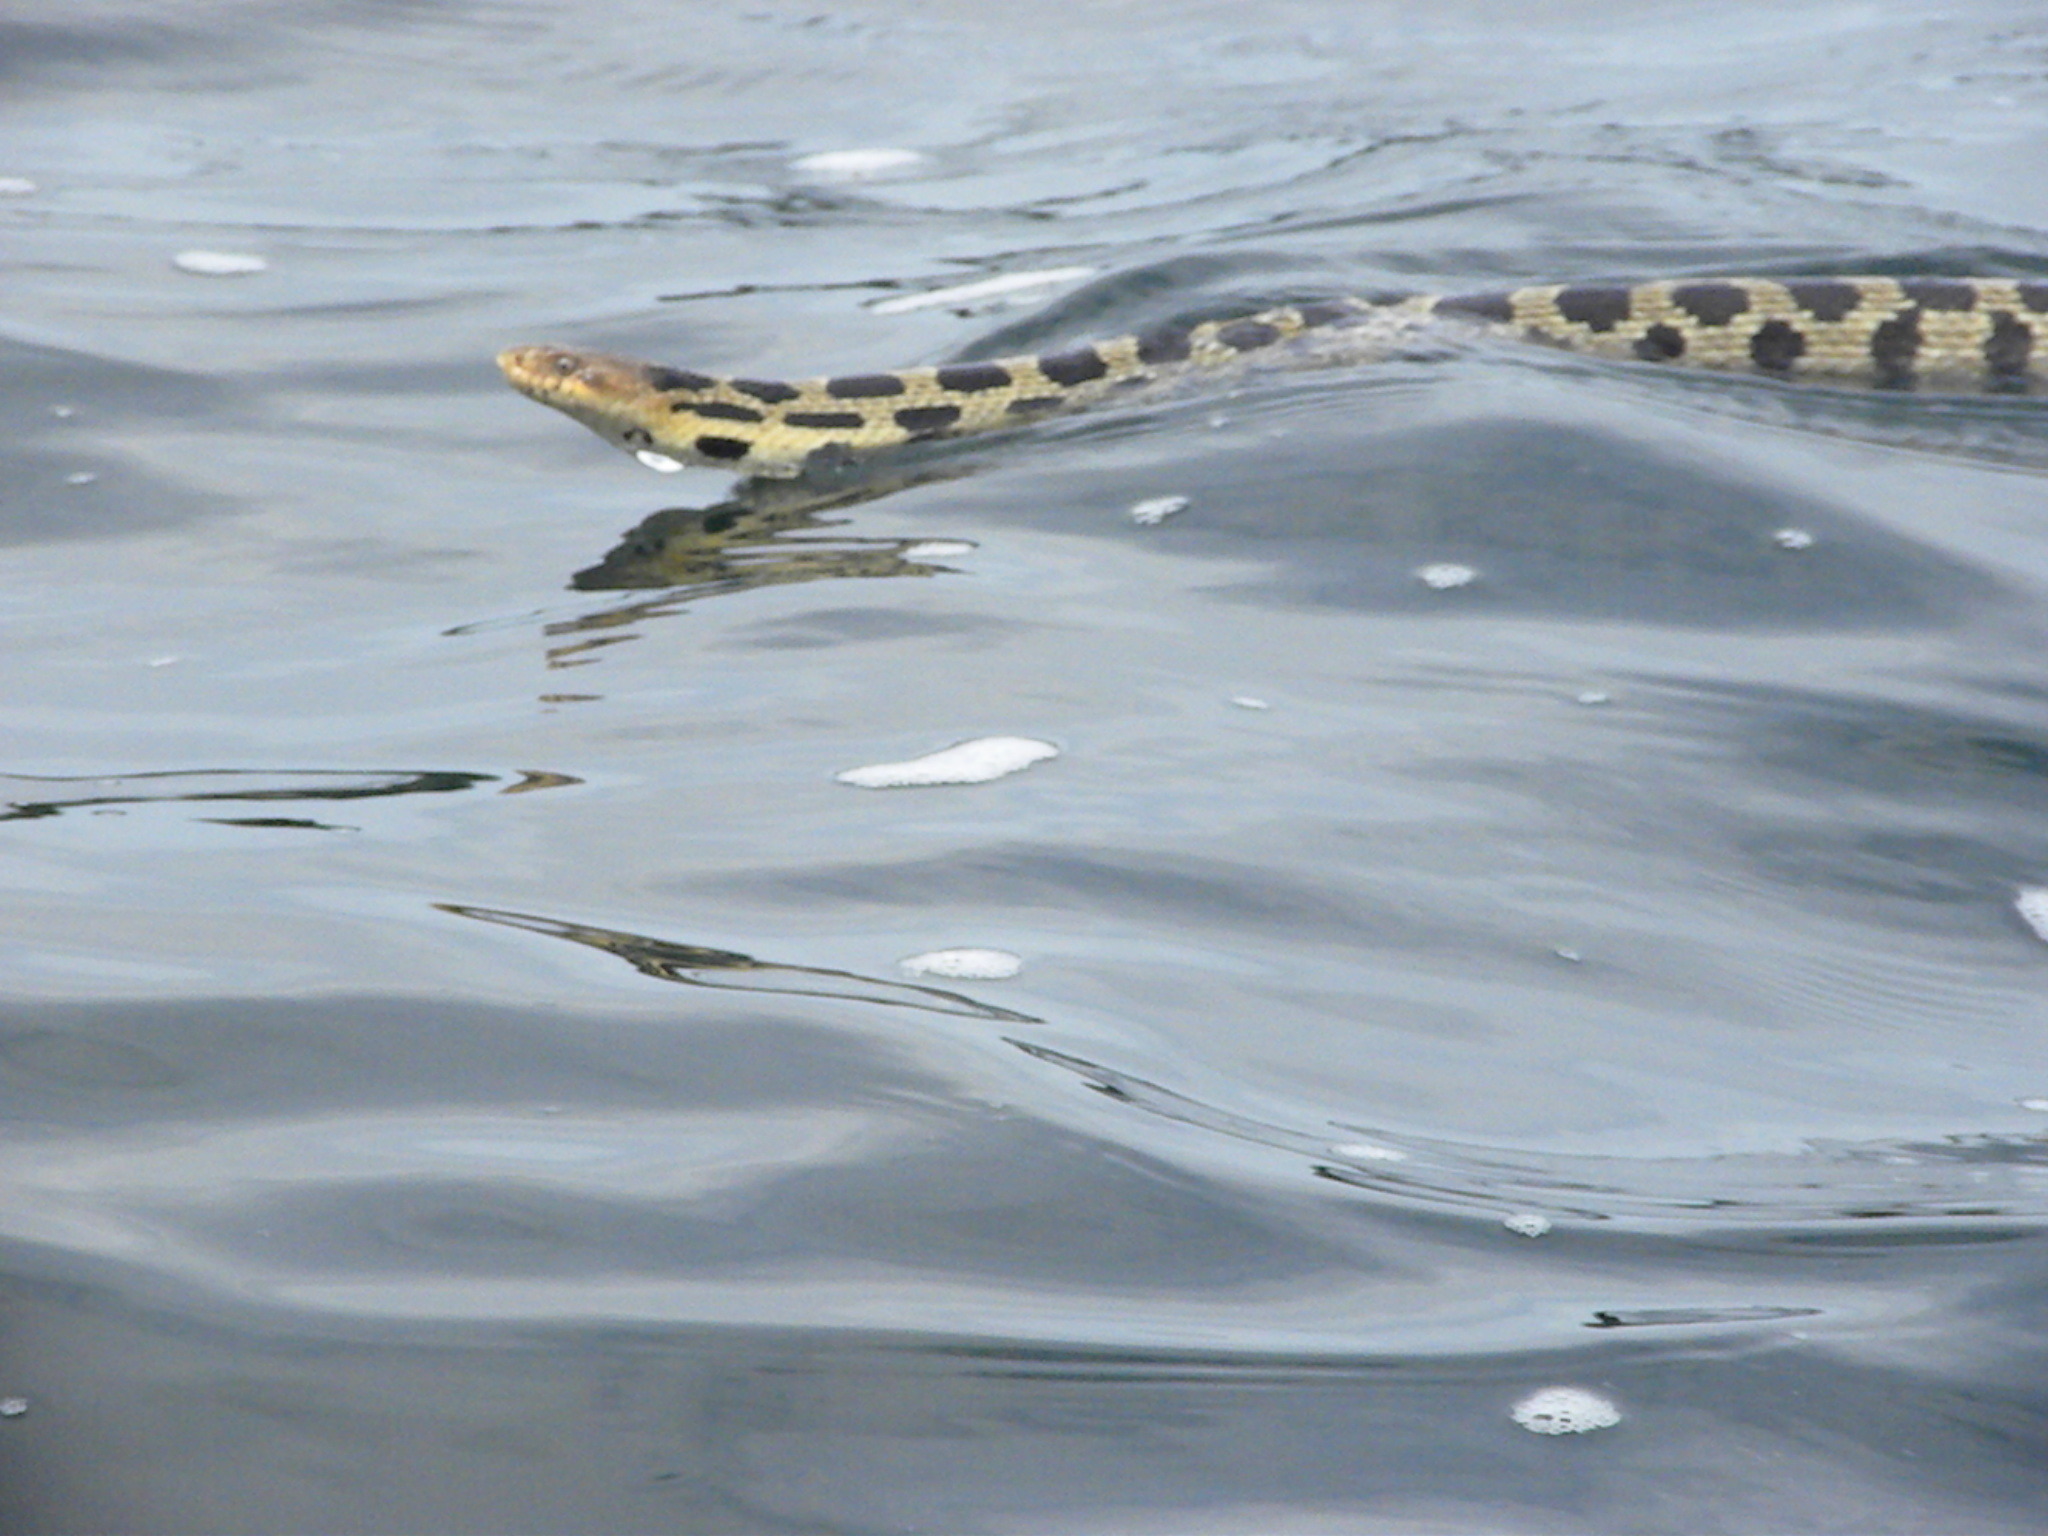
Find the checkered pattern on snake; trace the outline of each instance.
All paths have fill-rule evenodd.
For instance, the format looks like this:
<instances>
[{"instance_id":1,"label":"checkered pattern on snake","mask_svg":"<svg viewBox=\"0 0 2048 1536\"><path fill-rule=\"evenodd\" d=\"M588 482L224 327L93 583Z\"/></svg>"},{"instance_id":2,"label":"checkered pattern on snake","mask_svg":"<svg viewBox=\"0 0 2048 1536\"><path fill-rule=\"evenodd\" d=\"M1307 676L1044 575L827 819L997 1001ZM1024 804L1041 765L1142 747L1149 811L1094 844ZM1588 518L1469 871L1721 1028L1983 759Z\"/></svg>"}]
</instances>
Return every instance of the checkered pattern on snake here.
<instances>
[{"instance_id":1,"label":"checkered pattern on snake","mask_svg":"<svg viewBox=\"0 0 2048 1536\"><path fill-rule=\"evenodd\" d=\"M1977 278L1814 277L1531 286L1504 292L1373 301L1350 298L1280 307L1247 317L1151 331L1044 354L789 382L725 377L547 345L511 348L497 360L513 387L576 418L622 448L756 475L793 476L817 455L857 454L924 439L988 431L1044 414L1081 408L1124 389L1247 363L1322 338L1326 354L1356 361L1457 332L1514 337L1602 357L1888 389L2028 393L2048 387L2048 282Z\"/></svg>"}]
</instances>

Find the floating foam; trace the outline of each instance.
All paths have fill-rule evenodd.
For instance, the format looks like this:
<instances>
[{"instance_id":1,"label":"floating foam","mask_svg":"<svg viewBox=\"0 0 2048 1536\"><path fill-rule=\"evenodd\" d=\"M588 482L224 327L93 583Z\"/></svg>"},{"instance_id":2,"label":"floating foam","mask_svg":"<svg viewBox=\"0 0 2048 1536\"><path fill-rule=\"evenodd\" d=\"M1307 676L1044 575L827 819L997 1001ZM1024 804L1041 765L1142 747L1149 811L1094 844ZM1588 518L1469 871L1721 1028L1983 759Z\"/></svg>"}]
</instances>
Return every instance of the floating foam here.
<instances>
[{"instance_id":1,"label":"floating foam","mask_svg":"<svg viewBox=\"0 0 2048 1536\"><path fill-rule=\"evenodd\" d=\"M1142 500L1129 507L1128 514L1132 521L1142 526L1155 526L1187 509L1191 503L1190 498L1184 495L1169 495Z\"/></svg>"},{"instance_id":2,"label":"floating foam","mask_svg":"<svg viewBox=\"0 0 2048 1536\"><path fill-rule=\"evenodd\" d=\"M1269 702L1253 696L1240 695L1231 697L1228 702L1233 706L1243 709L1257 711L1269 710L1271 706Z\"/></svg>"},{"instance_id":3,"label":"floating foam","mask_svg":"<svg viewBox=\"0 0 2048 1536\"><path fill-rule=\"evenodd\" d=\"M2016 894L2014 905L2019 915L2038 938L2048 943L2048 887L2029 886L2020 888Z\"/></svg>"},{"instance_id":4,"label":"floating foam","mask_svg":"<svg viewBox=\"0 0 2048 1536\"><path fill-rule=\"evenodd\" d=\"M1008 274L923 292L892 297L875 302L867 307L875 314L898 314L929 308L941 308L973 304L1026 291L1083 280L1094 275L1097 269L1089 266L1069 266Z\"/></svg>"},{"instance_id":5,"label":"floating foam","mask_svg":"<svg viewBox=\"0 0 2048 1536\"><path fill-rule=\"evenodd\" d=\"M1815 539L1812 533L1803 529L1789 527L1776 530L1772 536L1773 541L1778 547L1793 551L1805 550L1813 546Z\"/></svg>"},{"instance_id":6,"label":"floating foam","mask_svg":"<svg viewBox=\"0 0 2048 1536\"><path fill-rule=\"evenodd\" d=\"M69 473L65 476L65 483L74 486L82 486L94 483L99 477L96 472L82 470Z\"/></svg>"},{"instance_id":7,"label":"floating foam","mask_svg":"<svg viewBox=\"0 0 2048 1536\"><path fill-rule=\"evenodd\" d=\"M1511 1414L1517 1424L1533 1433L1548 1435L1579 1434L1610 1427L1620 1422L1621 1414L1611 1402L1583 1389L1560 1386L1542 1389L1516 1404Z\"/></svg>"},{"instance_id":8,"label":"floating foam","mask_svg":"<svg viewBox=\"0 0 2048 1536\"><path fill-rule=\"evenodd\" d=\"M912 544L903 550L904 558L911 559L953 558L971 554L978 546L969 541L946 540L929 540Z\"/></svg>"},{"instance_id":9,"label":"floating foam","mask_svg":"<svg viewBox=\"0 0 2048 1536\"><path fill-rule=\"evenodd\" d=\"M679 472L685 467L683 463L669 456L650 449L642 449L635 452L634 456L643 466L661 473L672 473Z\"/></svg>"},{"instance_id":10,"label":"floating foam","mask_svg":"<svg viewBox=\"0 0 2048 1536\"><path fill-rule=\"evenodd\" d=\"M180 252L172 258L173 267L190 274L209 276L228 276L254 274L267 270L268 261L256 254L195 250Z\"/></svg>"},{"instance_id":11,"label":"floating foam","mask_svg":"<svg viewBox=\"0 0 2048 1536\"><path fill-rule=\"evenodd\" d=\"M914 787L984 783L1019 771L1034 763L1059 756L1059 749L1050 743L1027 738L1000 736L971 739L913 760L857 767L835 775L836 781L863 788Z\"/></svg>"},{"instance_id":12,"label":"floating foam","mask_svg":"<svg viewBox=\"0 0 2048 1536\"><path fill-rule=\"evenodd\" d=\"M1551 1230L1552 1223L1550 1219L1538 1213L1528 1212L1517 1212L1504 1217L1501 1224L1507 1230L1521 1236L1532 1238L1543 1236Z\"/></svg>"},{"instance_id":13,"label":"floating foam","mask_svg":"<svg viewBox=\"0 0 2048 1536\"><path fill-rule=\"evenodd\" d=\"M1575 697L1575 703L1586 706L1599 706L1611 702L1612 695L1604 690L1590 689L1579 692Z\"/></svg>"},{"instance_id":14,"label":"floating foam","mask_svg":"<svg viewBox=\"0 0 2048 1536\"><path fill-rule=\"evenodd\" d=\"M1022 958L1010 952L985 948L955 948L927 952L907 957L899 962L902 969L912 974L962 979L1005 979L1015 976L1021 970Z\"/></svg>"},{"instance_id":15,"label":"floating foam","mask_svg":"<svg viewBox=\"0 0 2048 1536\"><path fill-rule=\"evenodd\" d=\"M1476 579L1478 573L1473 567L1456 563L1444 562L1426 565L1417 569L1414 574L1425 585L1436 590L1448 590L1466 586Z\"/></svg>"},{"instance_id":16,"label":"floating foam","mask_svg":"<svg viewBox=\"0 0 2048 1536\"><path fill-rule=\"evenodd\" d=\"M791 162L792 169L800 173L842 180L861 180L907 170L925 163L929 157L915 150L891 147L875 147L819 152L800 157Z\"/></svg>"},{"instance_id":17,"label":"floating foam","mask_svg":"<svg viewBox=\"0 0 2048 1536\"><path fill-rule=\"evenodd\" d=\"M1401 1162L1408 1160L1408 1154L1401 1150L1369 1142L1351 1142L1335 1145L1330 1150L1332 1155L1356 1161Z\"/></svg>"},{"instance_id":18,"label":"floating foam","mask_svg":"<svg viewBox=\"0 0 2048 1536\"><path fill-rule=\"evenodd\" d=\"M39 190L37 183L27 177L9 176L0 176L0 196L31 196Z\"/></svg>"}]
</instances>

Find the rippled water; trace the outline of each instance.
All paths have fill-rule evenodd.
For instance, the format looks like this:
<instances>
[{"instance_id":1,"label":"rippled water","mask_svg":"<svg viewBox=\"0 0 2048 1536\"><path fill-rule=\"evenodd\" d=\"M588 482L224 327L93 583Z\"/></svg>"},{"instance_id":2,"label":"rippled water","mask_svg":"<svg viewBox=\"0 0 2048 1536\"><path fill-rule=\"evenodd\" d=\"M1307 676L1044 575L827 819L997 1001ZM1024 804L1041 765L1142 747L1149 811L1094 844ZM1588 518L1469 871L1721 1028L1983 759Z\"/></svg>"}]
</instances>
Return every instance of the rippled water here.
<instances>
[{"instance_id":1,"label":"rippled water","mask_svg":"<svg viewBox=\"0 0 2048 1536\"><path fill-rule=\"evenodd\" d=\"M494 351L548 339L772 378L1040 348L1191 312L1325 293L1710 271L2048 274L2048 28L2033 7L1272 4L603 4L24 2L0 20L0 560L4 560L0 1289L0 1523L13 1532L2027 1532L2048 1520L2048 1246L2048 878L2048 416L2038 404L1859 398L1493 352L1265 377L935 451L823 490L651 473L501 386ZM986 737L1056 747L981 783L868 788L859 773Z\"/></svg>"}]
</instances>

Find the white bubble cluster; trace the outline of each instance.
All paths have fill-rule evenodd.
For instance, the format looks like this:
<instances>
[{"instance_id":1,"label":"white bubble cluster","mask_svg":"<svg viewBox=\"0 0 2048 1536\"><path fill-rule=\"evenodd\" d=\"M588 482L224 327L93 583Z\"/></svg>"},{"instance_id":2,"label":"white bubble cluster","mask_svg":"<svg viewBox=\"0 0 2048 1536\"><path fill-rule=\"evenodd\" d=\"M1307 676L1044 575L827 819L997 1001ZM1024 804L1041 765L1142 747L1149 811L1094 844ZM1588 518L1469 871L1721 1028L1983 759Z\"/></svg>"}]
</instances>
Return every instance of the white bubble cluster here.
<instances>
[{"instance_id":1,"label":"white bubble cluster","mask_svg":"<svg viewBox=\"0 0 2048 1536\"><path fill-rule=\"evenodd\" d=\"M1478 574L1475 569L1467 565L1449 562L1427 564L1419 568L1413 573L1426 586L1434 590L1449 590L1463 587L1473 582Z\"/></svg>"},{"instance_id":2,"label":"white bubble cluster","mask_svg":"<svg viewBox=\"0 0 2048 1536\"><path fill-rule=\"evenodd\" d=\"M173 256L172 265L187 274L207 276L236 276L264 272L268 267L267 259L255 254L198 250L189 250Z\"/></svg>"},{"instance_id":3,"label":"white bubble cluster","mask_svg":"<svg viewBox=\"0 0 2048 1536\"><path fill-rule=\"evenodd\" d=\"M1516 1212L1504 1217L1501 1224L1508 1232L1531 1238L1543 1236L1551 1230L1552 1224L1549 1218L1539 1213L1529 1212Z\"/></svg>"},{"instance_id":4,"label":"white bubble cluster","mask_svg":"<svg viewBox=\"0 0 2048 1536\"><path fill-rule=\"evenodd\" d=\"M961 979L1007 979L1018 974L1022 966L1022 958L1010 952L986 948L955 948L927 952L907 957L898 962L902 969L911 974Z\"/></svg>"},{"instance_id":5,"label":"white bubble cluster","mask_svg":"<svg viewBox=\"0 0 2048 1536\"><path fill-rule=\"evenodd\" d=\"M2017 913L2038 938L2048 943L2048 887L2029 886L2020 888L2016 893L2014 904Z\"/></svg>"},{"instance_id":6,"label":"white bubble cluster","mask_svg":"<svg viewBox=\"0 0 2048 1536\"><path fill-rule=\"evenodd\" d=\"M1786 527L1775 531L1772 537L1775 544L1780 548L1791 551L1799 551L1811 548L1815 541L1814 534L1801 528Z\"/></svg>"},{"instance_id":7,"label":"white bubble cluster","mask_svg":"<svg viewBox=\"0 0 2048 1536\"><path fill-rule=\"evenodd\" d=\"M842 181L864 180L910 170L925 163L928 157L916 150L893 147L873 147L818 152L802 156L791 162L792 169L801 174Z\"/></svg>"},{"instance_id":8,"label":"white bubble cluster","mask_svg":"<svg viewBox=\"0 0 2048 1536\"><path fill-rule=\"evenodd\" d=\"M1133 522L1142 526L1155 526L1186 510L1191 503L1190 498L1184 495L1168 495L1139 501L1128 508L1128 515Z\"/></svg>"},{"instance_id":9,"label":"white bubble cluster","mask_svg":"<svg viewBox=\"0 0 2048 1536\"><path fill-rule=\"evenodd\" d=\"M971 739L916 759L863 766L839 772L836 781L862 788L886 788L978 784L1015 773L1037 762L1059 756L1059 749L1050 743L1028 738L1000 736Z\"/></svg>"},{"instance_id":10,"label":"white bubble cluster","mask_svg":"<svg viewBox=\"0 0 2048 1536\"><path fill-rule=\"evenodd\" d=\"M1517 1424L1533 1433L1548 1435L1580 1434L1613 1426L1621 1421L1620 1411L1609 1401L1583 1389L1566 1386L1556 1386L1539 1390L1513 1406L1512 1417Z\"/></svg>"}]
</instances>

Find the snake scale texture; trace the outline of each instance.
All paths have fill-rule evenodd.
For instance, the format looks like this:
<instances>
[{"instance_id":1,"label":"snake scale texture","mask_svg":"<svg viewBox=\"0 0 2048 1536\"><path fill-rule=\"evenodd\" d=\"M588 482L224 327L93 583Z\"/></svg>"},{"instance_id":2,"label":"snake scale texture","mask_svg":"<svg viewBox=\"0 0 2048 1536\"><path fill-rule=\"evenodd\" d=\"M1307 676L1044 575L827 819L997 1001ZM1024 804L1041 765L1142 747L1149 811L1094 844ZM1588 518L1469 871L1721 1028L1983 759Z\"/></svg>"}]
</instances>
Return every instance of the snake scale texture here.
<instances>
[{"instance_id":1,"label":"snake scale texture","mask_svg":"<svg viewBox=\"0 0 2048 1536\"><path fill-rule=\"evenodd\" d=\"M1272 363L1373 360L1435 341L1498 335L1600 357L1871 388L2023 394L2042 390L2048 372L2048 282L1979 278L1830 277L1721 278L1624 284L1541 285L1490 293L1377 300L1345 298L1273 308L1242 318L1168 327L1048 353L788 382L726 377L556 346L510 348L497 361L514 388L573 417L624 449L753 475L791 477L810 464L928 439L988 431L1195 373Z\"/></svg>"}]
</instances>

